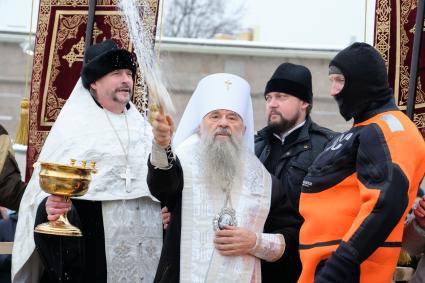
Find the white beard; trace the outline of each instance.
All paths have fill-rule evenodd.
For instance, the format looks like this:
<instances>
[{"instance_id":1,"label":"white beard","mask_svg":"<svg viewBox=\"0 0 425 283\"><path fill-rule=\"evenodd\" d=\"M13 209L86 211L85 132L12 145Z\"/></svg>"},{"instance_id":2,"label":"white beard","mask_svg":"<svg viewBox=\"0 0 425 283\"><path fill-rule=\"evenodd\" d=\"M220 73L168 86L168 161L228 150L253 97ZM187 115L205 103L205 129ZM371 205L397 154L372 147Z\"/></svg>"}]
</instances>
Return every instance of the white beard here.
<instances>
[{"instance_id":1,"label":"white beard","mask_svg":"<svg viewBox=\"0 0 425 283\"><path fill-rule=\"evenodd\" d=\"M215 134L203 134L201 138L201 146L199 150L201 163L202 173L206 181L207 187L224 190L229 189L238 184L241 184L244 172L243 168L244 168L243 164L245 148L242 138L231 134L228 140L223 141L215 139Z\"/></svg>"}]
</instances>

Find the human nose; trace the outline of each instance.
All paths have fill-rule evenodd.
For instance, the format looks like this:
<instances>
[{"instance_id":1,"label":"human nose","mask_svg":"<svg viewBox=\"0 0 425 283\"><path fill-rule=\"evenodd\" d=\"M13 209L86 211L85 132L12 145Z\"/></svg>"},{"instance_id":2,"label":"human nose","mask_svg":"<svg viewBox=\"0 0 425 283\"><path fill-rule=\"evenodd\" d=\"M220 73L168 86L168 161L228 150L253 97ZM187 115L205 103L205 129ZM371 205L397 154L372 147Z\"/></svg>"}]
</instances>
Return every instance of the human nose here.
<instances>
[{"instance_id":1,"label":"human nose","mask_svg":"<svg viewBox=\"0 0 425 283\"><path fill-rule=\"evenodd\" d=\"M331 83L330 95L333 97L334 97L339 94L340 90L341 90L338 84L339 83L337 83L333 81Z\"/></svg>"},{"instance_id":2,"label":"human nose","mask_svg":"<svg viewBox=\"0 0 425 283\"><path fill-rule=\"evenodd\" d=\"M267 105L272 108L276 108L278 106L277 99L273 96L271 96L267 101Z\"/></svg>"},{"instance_id":3,"label":"human nose","mask_svg":"<svg viewBox=\"0 0 425 283\"><path fill-rule=\"evenodd\" d=\"M225 128L229 126L229 122L227 118L225 117L227 116L225 116L221 117L218 121L218 126L221 127Z\"/></svg>"},{"instance_id":4,"label":"human nose","mask_svg":"<svg viewBox=\"0 0 425 283\"><path fill-rule=\"evenodd\" d=\"M132 75L128 73L124 72L122 76L123 83L124 82L128 84L132 84L133 80Z\"/></svg>"}]
</instances>

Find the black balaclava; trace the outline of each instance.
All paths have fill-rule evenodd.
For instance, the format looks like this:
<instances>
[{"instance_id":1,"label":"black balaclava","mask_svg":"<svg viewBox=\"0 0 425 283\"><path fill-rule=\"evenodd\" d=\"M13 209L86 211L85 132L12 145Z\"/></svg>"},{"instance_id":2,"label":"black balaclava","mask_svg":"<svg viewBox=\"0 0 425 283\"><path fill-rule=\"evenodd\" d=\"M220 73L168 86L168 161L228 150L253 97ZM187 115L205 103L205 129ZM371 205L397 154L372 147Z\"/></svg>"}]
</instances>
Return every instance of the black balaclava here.
<instances>
[{"instance_id":1,"label":"black balaclava","mask_svg":"<svg viewBox=\"0 0 425 283\"><path fill-rule=\"evenodd\" d=\"M375 102L384 101L393 96L392 90L389 86L386 66L383 59L376 49L365 43L360 43L356 42L339 52L333 59L329 65L331 71L333 66L337 67L345 77L345 84L339 94L335 96L341 114L347 121L354 117L360 116L366 111L371 110L370 105ZM379 106L379 103L374 104Z\"/></svg>"}]
</instances>

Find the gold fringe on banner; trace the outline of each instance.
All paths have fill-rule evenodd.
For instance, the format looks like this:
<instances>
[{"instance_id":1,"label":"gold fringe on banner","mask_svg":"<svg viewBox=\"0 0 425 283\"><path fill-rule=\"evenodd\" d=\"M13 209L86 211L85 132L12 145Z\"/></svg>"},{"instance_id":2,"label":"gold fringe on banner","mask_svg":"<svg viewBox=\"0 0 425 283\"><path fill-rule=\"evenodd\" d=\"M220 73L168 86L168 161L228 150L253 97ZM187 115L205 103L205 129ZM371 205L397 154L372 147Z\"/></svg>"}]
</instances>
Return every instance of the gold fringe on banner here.
<instances>
[{"instance_id":1,"label":"gold fringe on banner","mask_svg":"<svg viewBox=\"0 0 425 283\"><path fill-rule=\"evenodd\" d=\"M28 145L29 127L29 100L26 96L21 100L20 107L20 122L18 128L16 132L15 143L23 145ZM26 66L25 83L25 90L24 95L27 95L28 91L29 77L30 64L32 57L27 54ZM33 19L34 5L35 0L32 0L31 9L29 30L28 37L28 44L30 48L33 47L31 43L32 41L32 34L31 32Z\"/></svg>"},{"instance_id":2,"label":"gold fringe on banner","mask_svg":"<svg viewBox=\"0 0 425 283\"><path fill-rule=\"evenodd\" d=\"M29 99L24 97L21 101L20 106L20 121L19 126L17 130L15 141L16 144L28 145L29 121Z\"/></svg>"}]
</instances>

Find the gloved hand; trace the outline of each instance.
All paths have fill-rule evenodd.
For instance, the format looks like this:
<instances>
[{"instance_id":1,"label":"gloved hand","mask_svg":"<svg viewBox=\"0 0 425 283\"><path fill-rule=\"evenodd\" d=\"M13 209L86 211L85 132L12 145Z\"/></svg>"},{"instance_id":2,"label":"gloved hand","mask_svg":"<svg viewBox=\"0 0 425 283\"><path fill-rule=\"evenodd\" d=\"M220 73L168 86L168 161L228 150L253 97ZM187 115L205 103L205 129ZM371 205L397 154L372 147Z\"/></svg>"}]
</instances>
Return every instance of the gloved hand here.
<instances>
[{"instance_id":1,"label":"gloved hand","mask_svg":"<svg viewBox=\"0 0 425 283\"><path fill-rule=\"evenodd\" d=\"M356 258L356 251L352 248L346 243L342 242L335 252L331 256L325 263L321 269L317 271L315 278L314 283L358 283L360 279L360 264Z\"/></svg>"}]
</instances>

